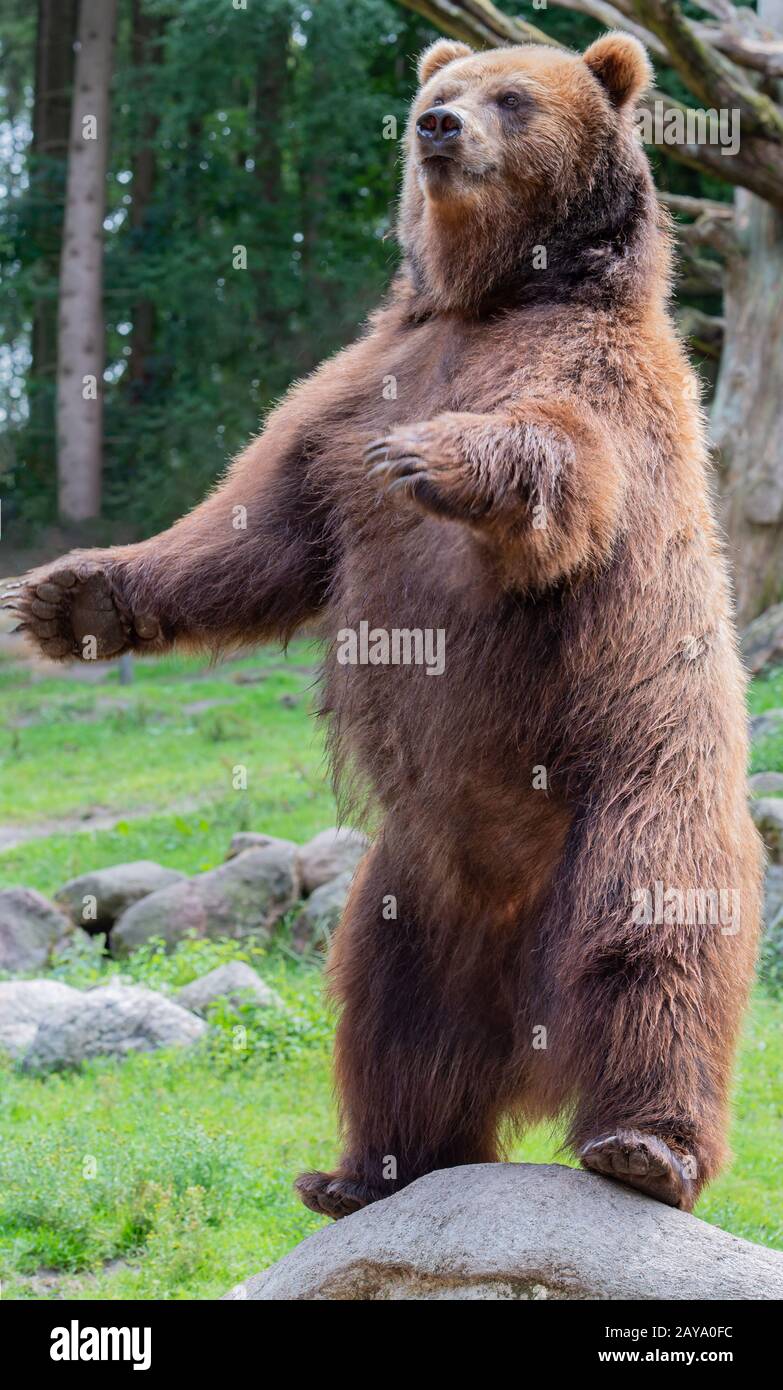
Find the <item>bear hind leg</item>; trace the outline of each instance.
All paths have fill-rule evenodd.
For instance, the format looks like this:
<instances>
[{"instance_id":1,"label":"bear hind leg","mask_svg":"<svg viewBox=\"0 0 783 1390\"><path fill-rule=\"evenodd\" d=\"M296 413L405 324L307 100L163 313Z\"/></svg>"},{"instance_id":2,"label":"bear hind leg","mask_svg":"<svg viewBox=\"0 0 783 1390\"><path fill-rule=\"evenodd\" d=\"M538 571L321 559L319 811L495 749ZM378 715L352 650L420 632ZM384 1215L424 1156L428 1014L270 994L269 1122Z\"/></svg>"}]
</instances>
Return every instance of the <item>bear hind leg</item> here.
<instances>
[{"instance_id":1,"label":"bear hind leg","mask_svg":"<svg viewBox=\"0 0 783 1390\"><path fill-rule=\"evenodd\" d=\"M300 1198L311 1210L337 1219L396 1192L432 1170L498 1160L497 1136L511 1039L497 1011L495 973L477 968L467 980L451 978L442 947L421 925L416 909L405 907L402 891L397 893L398 915L394 922L382 919L383 900L402 877L381 843L364 860L333 944L330 966L332 990L342 1007L336 1038L336 1075L344 1137L344 1156L335 1171L303 1173L294 1185Z\"/></svg>"}]
</instances>

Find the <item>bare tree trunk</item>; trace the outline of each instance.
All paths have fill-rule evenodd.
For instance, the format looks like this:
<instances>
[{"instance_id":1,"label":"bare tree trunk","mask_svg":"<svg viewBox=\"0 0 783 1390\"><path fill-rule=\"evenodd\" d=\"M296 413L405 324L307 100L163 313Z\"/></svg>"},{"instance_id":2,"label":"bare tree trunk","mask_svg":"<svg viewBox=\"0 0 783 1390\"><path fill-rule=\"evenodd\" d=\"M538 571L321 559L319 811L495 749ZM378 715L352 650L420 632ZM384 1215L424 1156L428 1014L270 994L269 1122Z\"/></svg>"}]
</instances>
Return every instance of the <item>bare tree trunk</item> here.
<instances>
[{"instance_id":1,"label":"bare tree trunk","mask_svg":"<svg viewBox=\"0 0 783 1390\"><path fill-rule=\"evenodd\" d=\"M66 521L82 521L99 515L101 495L103 413L102 398L104 360L103 283L103 223L105 212L105 181L109 148L109 94L116 23L117 0L81 0L79 17L60 284L57 408L58 498L60 517Z\"/></svg>"},{"instance_id":2,"label":"bare tree trunk","mask_svg":"<svg viewBox=\"0 0 783 1390\"><path fill-rule=\"evenodd\" d=\"M73 46L76 33L76 0L38 0L36 38L34 107L30 167L30 234L34 239L39 277L53 283L58 274L62 236L62 212L68 149L74 57ZM31 346L32 359L28 379L30 411L30 444L28 466L42 479L50 477L53 465L54 409L57 355L57 299L44 288L34 304Z\"/></svg>"},{"instance_id":3,"label":"bare tree trunk","mask_svg":"<svg viewBox=\"0 0 783 1390\"><path fill-rule=\"evenodd\" d=\"M737 234L741 243L739 252L727 261L724 297L725 334L722 359L712 416L712 435L718 455L725 526L735 578L738 619L743 625L783 596L783 215L755 196L739 189L735 196Z\"/></svg>"},{"instance_id":4,"label":"bare tree trunk","mask_svg":"<svg viewBox=\"0 0 783 1390\"><path fill-rule=\"evenodd\" d=\"M134 254L141 255L156 178L156 159L155 142L159 120L153 108L149 91L151 65L160 61L160 43L164 21L147 13L142 0L132 0L132 58L139 77L134 93L142 108L134 153L131 216ZM151 361L154 349L156 324L155 307L149 297L143 296L136 301L133 308L128 379L130 400L135 404L144 402L151 380Z\"/></svg>"},{"instance_id":5,"label":"bare tree trunk","mask_svg":"<svg viewBox=\"0 0 783 1390\"><path fill-rule=\"evenodd\" d=\"M734 570L738 619L744 625L783 596L783 214L753 194L739 188L735 195L735 231L740 244L738 253L727 260L724 299L725 334L723 352L712 417L712 435L717 450L722 489L724 521ZM783 0L759 0L758 18L778 33L783 32ZM769 96L780 98L779 84L770 85Z\"/></svg>"}]
</instances>

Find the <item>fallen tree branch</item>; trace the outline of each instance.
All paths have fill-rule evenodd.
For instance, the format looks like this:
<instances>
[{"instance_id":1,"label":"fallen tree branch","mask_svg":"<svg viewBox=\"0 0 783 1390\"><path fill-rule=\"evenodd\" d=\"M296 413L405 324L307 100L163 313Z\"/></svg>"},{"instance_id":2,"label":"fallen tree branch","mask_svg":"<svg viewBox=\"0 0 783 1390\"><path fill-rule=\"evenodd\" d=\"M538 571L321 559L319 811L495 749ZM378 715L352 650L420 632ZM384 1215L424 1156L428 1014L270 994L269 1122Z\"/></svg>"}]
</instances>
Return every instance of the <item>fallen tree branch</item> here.
<instances>
[{"instance_id":1,"label":"fallen tree branch","mask_svg":"<svg viewBox=\"0 0 783 1390\"><path fill-rule=\"evenodd\" d=\"M719 359L722 350L725 328L725 318L709 315L693 306L687 305L679 308L675 316L681 332L687 339L694 350L714 359Z\"/></svg>"},{"instance_id":2,"label":"fallen tree branch","mask_svg":"<svg viewBox=\"0 0 783 1390\"><path fill-rule=\"evenodd\" d=\"M658 190L658 200L672 212L697 217L705 214L731 222L734 217L733 205L716 200L677 194Z\"/></svg>"},{"instance_id":3,"label":"fallen tree branch","mask_svg":"<svg viewBox=\"0 0 783 1390\"><path fill-rule=\"evenodd\" d=\"M698 255L687 244L681 242L678 247L678 253L676 269L676 280L678 293L695 295L718 294L723 293L724 279L723 268L719 262Z\"/></svg>"},{"instance_id":4,"label":"fallen tree branch","mask_svg":"<svg viewBox=\"0 0 783 1390\"><path fill-rule=\"evenodd\" d=\"M739 33L736 29L728 26L694 22L691 26L700 40L711 45L739 66L756 71L771 79L783 77L783 40ZM661 62L671 65L670 51L660 37L634 19L630 0L615 0L614 4L605 0L549 0L555 7L587 15L605 25L606 29L618 29L634 36Z\"/></svg>"},{"instance_id":5,"label":"fallen tree branch","mask_svg":"<svg viewBox=\"0 0 783 1390\"><path fill-rule=\"evenodd\" d=\"M417 13L450 36L481 48L497 46L503 43L517 44L526 42L562 47L559 42L523 19L506 16L487 0L399 0L409 9Z\"/></svg>"},{"instance_id":6,"label":"fallen tree branch","mask_svg":"<svg viewBox=\"0 0 783 1390\"><path fill-rule=\"evenodd\" d=\"M730 29L706 26L695 26L702 37L708 39L718 50L738 65L754 70L771 79L783 78L783 41L776 39L764 39L742 35Z\"/></svg>"},{"instance_id":7,"label":"fallen tree branch","mask_svg":"<svg viewBox=\"0 0 783 1390\"><path fill-rule=\"evenodd\" d=\"M633 14L662 41L668 52L668 61L693 93L709 108L738 109L745 132L775 143L783 143L783 116L770 98L754 89L736 68L699 36L695 27L684 15L677 0L633 0Z\"/></svg>"},{"instance_id":8,"label":"fallen tree branch","mask_svg":"<svg viewBox=\"0 0 783 1390\"><path fill-rule=\"evenodd\" d=\"M692 223L675 222L677 233L680 242L692 248L707 247L728 258L739 250L739 243L736 233L732 206L715 201L658 192L659 201L673 213L696 218Z\"/></svg>"},{"instance_id":9,"label":"fallen tree branch","mask_svg":"<svg viewBox=\"0 0 783 1390\"><path fill-rule=\"evenodd\" d=\"M607 29L620 29L638 38L652 54L664 62L668 62L668 52L664 43L654 34L630 18L625 10L603 0L549 0L556 7L586 15L604 24Z\"/></svg>"}]
</instances>

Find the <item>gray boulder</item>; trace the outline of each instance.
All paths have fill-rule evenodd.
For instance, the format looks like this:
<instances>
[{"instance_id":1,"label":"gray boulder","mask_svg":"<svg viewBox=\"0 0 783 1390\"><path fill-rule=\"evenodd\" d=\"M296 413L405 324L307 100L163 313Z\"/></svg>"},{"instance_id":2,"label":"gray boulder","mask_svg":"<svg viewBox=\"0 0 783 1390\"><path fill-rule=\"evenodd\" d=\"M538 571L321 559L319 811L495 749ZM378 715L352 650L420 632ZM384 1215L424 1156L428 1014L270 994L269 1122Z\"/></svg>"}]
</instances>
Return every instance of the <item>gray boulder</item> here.
<instances>
[{"instance_id":1,"label":"gray boulder","mask_svg":"<svg viewBox=\"0 0 783 1390\"><path fill-rule=\"evenodd\" d=\"M598 1176L557 1165L495 1164L466 1166L432 1173L391 1197L315 1233L277 1263L228 1292L227 1300L361 1300L365 1301L420 1300L778 1300L783 1297L783 1253L761 1247Z\"/></svg>"},{"instance_id":2,"label":"gray boulder","mask_svg":"<svg viewBox=\"0 0 783 1390\"><path fill-rule=\"evenodd\" d=\"M28 1070L58 1069L75 1066L87 1059L102 1056L122 1057L134 1052L149 1051L168 1046L186 1046L196 1042L207 1028L204 1022L163 995L141 987L114 983L81 993L77 991L76 997L57 1004L40 1020L34 1037L23 1058L23 1067Z\"/></svg>"},{"instance_id":3,"label":"gray boulder","mask_svg":"<svg viewBox=\"0 0 783 1390\"><path fill-rule=\"evenodd\" d=\"M750 733L753 743L760 742L771 736L777 736L783 733L783 709L771 709L751 718L750 723Z\"/></svg>"},{"instance_id":4,"label":"gray boulder","mask_svg":"<svg viewBox=\"0 0 783 1390\"><path fill-rule=\"evenodd\" d=\"M305 901L291 928L291 942L294 950L301 955L311 948L324 949L328 946L331 936L338 924L345 906L353 877L353 871L349 870L316 888Z\"/></svg>"},{"instance_id":5,"label":"gray boulder","mask_svg":"<svg viewBox=\"0 0 783 1390\"><path fill-rule=\"evenodd\" d=\"M746 627L741 640L741 651L744 664L751 673L755 675L783 664L783 603L779 603L767 609Z\"/></svg>"},{"instance_id":6,"label":"gray boulder","mask_svg":"<svg viewBox=\"0 0 783 1390\"><path fill-rule=\"evenodd\" d=\"M752 795L758 797L767 795L772 796L783 796L783 773L771 771L757 773L749 777L748 782L749 789Z\"/></svg>"},{"instance_id":7,"label":"gray boulder","mask_svg":"<svg viewBox=\"0 0 783 1390\"><path fill-rule=\"evenodd\" d=\"M79 991L59 982L48 980L35 979L31 980L0 982L0 1048L15 1057L20 1056L34 1040L39 1025L55 1008L75 1002L81 997Z\"/></svg>"},{"instance_id":8,"label":"gray boulder","mask_svg":"<svg viewBox=\"0 0 783 1390\"><path fill-rule=\"evenodd\" d=\"M51 902L35 890L22 887L15 887L0 892L0 969L13 974L39 969L46 964L56 944L74 930L70 919Z\"/></svg>"},{"instance_id":9,"label":"gray boulder","mask_svg":"<svg viewBox=\"0 0 783 1390\"><path fill-rule=\"evenodd\" d=\"M142 860L116 865L79 876L67 882L55 895L55 899L68 913L74 922L90 932L108 932L119 916L135 903L153 893L185 879L185 875L151 861Z\"/></svg>"},{"instance_id":10,"label":"gray boulder","mask_svg":"<svg viewBox=\"0 0 783 1390\"><path fill-rule=\"evenodd\" d=\"M768 797L751 800L749 804L752 818L763 839L771 860L775 864L783 864L783 798Z\"/></svg>"},{"instance_id":11,"label":"gray boulder","mask_svg":"<svg viewBox=\"0 0 783 1390\"><path fill-rule=\"evenodd\" d=\"M783 990L783 866L776 864L768 866L765 883L764 906L764 934L761 945L760 960L760 975L777 991Z\"/></svg>"},{"instance_id":12,"label":"gray boulder","mask_svg":"<svg viewBox=\"0 0 783 1390\"><path fill-rule=\"evenodd\" d=\"M347 828L333 828L321 832L299 850L298 860L303 892L309 894L325 883L346 872L353 873L368 847L369 842L366 836L360 832Z\"/></svg>"},{"instance_id":13,"label":"gray boulder","mask_svg":"<svg viewBox=\"0 0 783 1390\"><path fill-rule=\"evenodd\" d=\"M767 869L765 880L764 897L764 921L767 932L771 929L783 912L783 866L776 864L771 864Z\"/></svg>"},{"instance_id":14,"label":"gray boulder","mask_svg":"<svg viewBox=\"0 0 783 1390\"><path fill-rule=\"evenodd\" d=\"M265 834L261 832L238 832L232 836L226 858L227 860L235 857L248 849L275 846L281 851L289 854L294 860L298 853L299 847L295 842Z\"/></svg>"},{"instance_id":15,"label":"gray boulder","mask_svg":"<svg viewBox=\"0 0 783 1390\"><path fill-rule=\"evenodd\" d=\"M124 912L115 924L110 939L112 953L119 957L125 956L153 937L161 937L170 948L190 932L213 939L253 936L263 940L269 939L279 918L296 900L298 885L292 856L276 844L245 851L214 869L153 893Z\"/></svg>"},{"instance_id":16,"label":"gray boulder","mask_svg":"<svg viewBox=\"0 0 783 1390\"><path fill-rule=\"evenodd\" d=\"M243 962L236 961L220 966L181 989L176 996L176 1001L180 1006L200 1015L204 1015L212 1003L221 998L226 998L235 1006L248 1001L265 1008L284 1008L283 1002L275 991L269 987L249 965Z\"/></svg>"}]
</instances>

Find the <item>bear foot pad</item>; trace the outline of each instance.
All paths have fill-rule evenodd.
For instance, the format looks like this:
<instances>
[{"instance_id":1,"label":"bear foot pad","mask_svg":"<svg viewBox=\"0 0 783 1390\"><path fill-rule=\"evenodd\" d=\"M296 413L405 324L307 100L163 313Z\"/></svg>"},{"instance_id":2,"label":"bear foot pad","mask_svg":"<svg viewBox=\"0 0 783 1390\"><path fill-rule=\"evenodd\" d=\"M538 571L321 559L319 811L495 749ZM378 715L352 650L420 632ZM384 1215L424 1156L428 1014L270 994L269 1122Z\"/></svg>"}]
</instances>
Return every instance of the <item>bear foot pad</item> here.
<instances>
[{"instance_id":1,"label":"bear foot pad","mask_svg":"<svg viewBox=\"0 0 783 1390\"><path fill-rule=\"evenodd\" d=\"M589 1142L579 1152L580 1161L585 1168L601 1175L613 1178L647 1194L668 1205L690 1211L695 1201L695 1185L686 1168L684 1159L658 1137L630 1129L619 1129L613 1133Z\"/></svg>"},{"instance_id":2,"label":"bear foot pad","mask_svg":"<svg viewBox=\"0 0 783 1390\"><path fill-rule=\"evenodd\" d=\"M93 659L108 659L134 647L151 651L161 635L160 625L154 617L144 615L133 618L126 610L109 576L100 569L77 561L74 568L51 566L42 576L10 584L3 596L4 603L21 621L17 631L27 631L45 655L55 660L68 658Z\"/></svg>"},{"instance_id":3,"label":"bear foot pad","mask_svg":"<svg viewBox=\"0 0 783 1390\"><path fill-rule=\"evenodd\" d=\"M294 1187L305 1206L320 1215L328 1216L335 1220L351 1214L389 1194L381 1192L360 1181L337 1174L316 1171L303 1174L296 1180Z\"/></svg>"}]
</instances>

